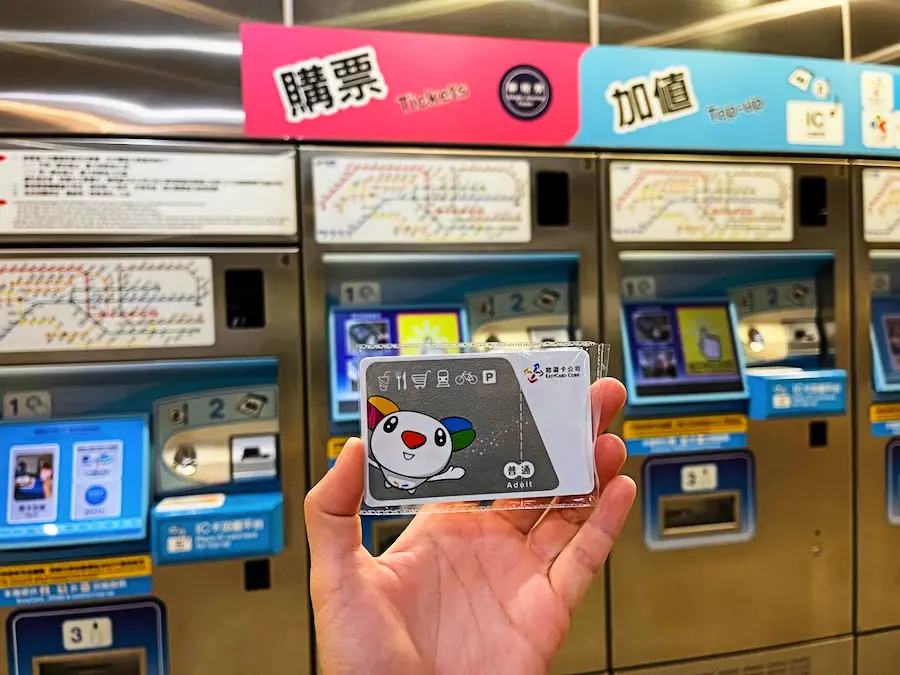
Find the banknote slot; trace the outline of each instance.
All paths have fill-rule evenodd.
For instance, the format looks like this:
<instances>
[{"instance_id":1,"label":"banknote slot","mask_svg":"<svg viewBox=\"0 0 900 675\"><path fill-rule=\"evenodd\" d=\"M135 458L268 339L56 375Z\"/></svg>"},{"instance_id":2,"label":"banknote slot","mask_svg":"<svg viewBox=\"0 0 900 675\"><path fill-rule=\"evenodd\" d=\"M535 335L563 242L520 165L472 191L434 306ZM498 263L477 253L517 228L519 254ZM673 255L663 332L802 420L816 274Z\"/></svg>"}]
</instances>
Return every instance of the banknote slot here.
<instances>
[{"instance_id":1,"label":"banknote slot","mask_svg":"<svg viewBox=\"0 0 900 675\"><path fill-rule=\"evenodd\" d=\"M43 657L36 658L33 664L35 675L147 675L145 650L128 650L100 651L87 654Z\"/></svg>"},{"instance_id":2,"label":"banknote slot","mask_svg":"<svg viewBox=\"0 0 900 675\"><path fill-rule=\"evenodd\" d=\"M570 222L570 211L569 176L567 172L549 171L538 171L536 175L536 200L537 222L539 226L552 227L568 226Z\"/></svg>"},{"instance_id":3,"label":"banknote slot","mask_svg":"<svg viewBox=\"0 0 900 675\"><path fill-rule=\"evenodd\" d=\"M265 281L263 271L259 269L230 269L225 271L225 285L227 326L232 329L254 329L266 327L266 314Z\"/></svg>"},{"instance_id":4,"label":"banknote slot","mask_svg":"<svg viewBox=\"0 0 900 675\"><path fill-rule=\"evenodd\" d=\"M827 179L818 175L799 178L799 217L800 225L806 227L821 227L827 225L828 217L827 190Z\"/></svg>"},{"instance_id":5,"label":"banknote slot","mask_svg":"<svg viewBox=\"0 0 900 675\"><path fill-rule=\"evenodd\" d=\"M660 497L659 505L661 536L672 537L733 531L738 530L740 526L739 492L716 492L693 495L672 495Z\"/></svg>"}]
</instances>

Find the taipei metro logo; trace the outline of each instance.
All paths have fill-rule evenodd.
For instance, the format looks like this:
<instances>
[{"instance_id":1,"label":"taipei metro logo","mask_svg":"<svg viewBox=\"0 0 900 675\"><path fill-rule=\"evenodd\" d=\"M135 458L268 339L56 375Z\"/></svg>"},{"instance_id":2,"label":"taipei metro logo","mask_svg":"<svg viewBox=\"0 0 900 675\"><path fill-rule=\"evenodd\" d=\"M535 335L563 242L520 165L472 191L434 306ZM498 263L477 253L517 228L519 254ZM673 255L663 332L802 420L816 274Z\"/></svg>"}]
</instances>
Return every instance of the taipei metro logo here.
<instances>
[{"instance_id":1,"label":"taipei metro logo","mask_svg":"<svg viewBox=\"0 0 900 675\"><path fill-rule=\"evenodd\" d=\"M531 368L524 369L524 373L528 379L529 383L534 383L544 375L539 363L535 363Z\"/></svg>"}]
</instances>

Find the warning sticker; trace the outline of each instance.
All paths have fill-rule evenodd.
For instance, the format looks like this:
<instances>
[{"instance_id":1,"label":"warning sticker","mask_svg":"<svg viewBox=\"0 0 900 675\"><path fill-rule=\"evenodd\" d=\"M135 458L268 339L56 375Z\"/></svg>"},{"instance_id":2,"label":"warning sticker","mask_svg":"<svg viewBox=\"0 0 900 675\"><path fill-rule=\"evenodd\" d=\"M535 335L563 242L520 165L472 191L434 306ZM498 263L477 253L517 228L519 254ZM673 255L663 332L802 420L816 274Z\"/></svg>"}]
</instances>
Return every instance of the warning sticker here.
<instances>
[{"instance_id":1,"label":"warning sticker","mask_svg":"<svg viewBox=\"0 0 900 675\"><path fill-rule=\"evenodd\" d=\"M334 437L327 440L327 457L332 462L337 459L343 447L349 439L349 437Z\"/></svg>"},{"instance_id":2,"label":"warning sticker","mask_svg":"<svg viewBox=\"0 0 900 675\"><path fill-rule=\"evenodd\" d=\"M16 588L21 587L84 582L150 576L152 568L151 559L149 555L116 558L44 563L4 567L0 568L0 589Z\"/></svg>"},{"instance_id":3,"label":"warning sticker","mask_svg":"<svg viewBox=\"0 0 900 675\"><path fill-rule=\"evenodd\" d=\"M884 404L874 404L870 406L870 422L887 422L900 421L900 404L894 403L888 403Z\"/></svg>"},{"instance_id":4,"label":"warning sticker","mask_svg":"<svg viewBox=\"0 0 900 675\"><path fill-rule=\"evenodd\" d=\"M625 421L623 431L624 439L637 439L696 434L715 434L746 433L748 428L748 421L745 415L727 415L657 419Z\"/></svg>"}]
</instances>

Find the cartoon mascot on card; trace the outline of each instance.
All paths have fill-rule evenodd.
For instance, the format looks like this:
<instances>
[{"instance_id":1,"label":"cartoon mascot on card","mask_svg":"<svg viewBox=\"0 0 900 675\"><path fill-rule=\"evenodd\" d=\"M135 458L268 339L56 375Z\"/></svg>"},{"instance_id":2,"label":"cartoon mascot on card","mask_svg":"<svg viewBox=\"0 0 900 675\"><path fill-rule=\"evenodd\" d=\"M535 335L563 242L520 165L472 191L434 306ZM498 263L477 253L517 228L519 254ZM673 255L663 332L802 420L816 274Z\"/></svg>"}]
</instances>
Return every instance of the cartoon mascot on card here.
<instances>
[{"instance_id":1,"label":"cartoon mascot on card","mask_svg":"<svg viewBox=\"0 0 900 675\"><path fill-rule=\"evenodd\" d=\"M453 453L464 449L471 445L477 435L470 420L459 417L450 417L438 419L416 411L401 411L393 401L381 396L371 396L367 402L367 422L371 434L369 444L370 462L382 472L385 480L385 487L408 491L412 495L420 485L430 481L461 479L465 474L465 469L449 465Z\"/></svg>"}]
</instances>

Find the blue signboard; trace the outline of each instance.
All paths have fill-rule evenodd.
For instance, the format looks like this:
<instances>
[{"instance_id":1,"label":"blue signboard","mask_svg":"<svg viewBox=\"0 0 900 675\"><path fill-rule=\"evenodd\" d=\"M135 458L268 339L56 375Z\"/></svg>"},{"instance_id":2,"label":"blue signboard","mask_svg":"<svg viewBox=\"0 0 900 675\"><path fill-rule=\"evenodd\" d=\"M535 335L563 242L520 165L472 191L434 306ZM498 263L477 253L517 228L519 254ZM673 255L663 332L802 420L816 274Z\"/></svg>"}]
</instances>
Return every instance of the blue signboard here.
<instances>
[{"instance_id":1,"label":"blue signboard","mask_svg":"<svg viewBox=\"0 0 900 675\"><path fill-rule=\"evenodd\" d=\"M900 68L809 58L685 50L599 46L586 50L580 65L580 98L582 125L572 144L583 147L817 154L857 155L900 155Z\"/></svg>"}]
</instances>

